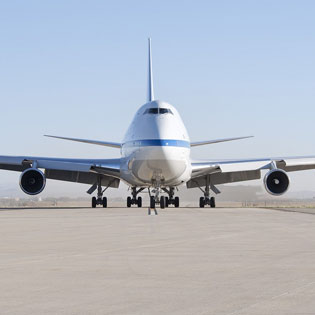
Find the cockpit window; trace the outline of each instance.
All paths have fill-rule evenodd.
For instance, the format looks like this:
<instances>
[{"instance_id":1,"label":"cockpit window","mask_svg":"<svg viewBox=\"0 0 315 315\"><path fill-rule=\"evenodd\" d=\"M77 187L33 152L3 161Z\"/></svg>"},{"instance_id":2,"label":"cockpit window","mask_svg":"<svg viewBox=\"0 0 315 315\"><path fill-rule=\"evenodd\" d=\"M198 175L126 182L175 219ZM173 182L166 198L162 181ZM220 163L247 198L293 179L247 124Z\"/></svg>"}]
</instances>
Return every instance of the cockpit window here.
<instances>
[{"instance_id":1,"label":"cockpit window","mask_svg":"<svg viewBox=\"0 0 315 315\"><path fill-rule=\"evenodd\" d=\"M149 110L148 108L146 112L150 114L158 114L158 108L149 108Z\"/></svg>"},{"instance_id":2,"label":"cockpit window","mask_svg":"<svg viewBox=\"0 0 315 315\"><path fill-rule=\"evenodd\" d=\"M167 108L149 108L145 110L144 114L166 114L168 113L173 114L171 110Z\"/></svg>"},{"instance_id":3,"label":"cockpit window","mask_svg":"<svg viewBox=\"0 0 315 315\"><path fill-rule=\"evenodd\" d=\"M161 114L171 113L172 114L171 110L167 108L160 108L159 111L160 115Z\"/></svg>"}]
</instances>

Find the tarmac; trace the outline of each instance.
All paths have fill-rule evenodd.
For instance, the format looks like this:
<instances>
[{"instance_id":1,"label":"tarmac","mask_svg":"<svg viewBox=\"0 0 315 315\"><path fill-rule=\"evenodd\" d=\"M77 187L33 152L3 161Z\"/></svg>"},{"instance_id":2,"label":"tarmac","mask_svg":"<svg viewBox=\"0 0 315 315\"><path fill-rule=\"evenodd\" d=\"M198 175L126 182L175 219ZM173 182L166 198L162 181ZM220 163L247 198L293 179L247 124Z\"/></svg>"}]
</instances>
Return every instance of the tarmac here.
<instances>
[{"instance_id":1,"label":"tarmac","mask_svg":"<svg viewBox=\"0 0 315 315\"><path fill-rule=\"evenodd\" d=\"M168 208L148 215L147 208L96 208L47 208L43 209L0 209L0 314L180 314L268 315L315 314L315 210L310 209L206 208Z\"/></svg>"}]
</instances>

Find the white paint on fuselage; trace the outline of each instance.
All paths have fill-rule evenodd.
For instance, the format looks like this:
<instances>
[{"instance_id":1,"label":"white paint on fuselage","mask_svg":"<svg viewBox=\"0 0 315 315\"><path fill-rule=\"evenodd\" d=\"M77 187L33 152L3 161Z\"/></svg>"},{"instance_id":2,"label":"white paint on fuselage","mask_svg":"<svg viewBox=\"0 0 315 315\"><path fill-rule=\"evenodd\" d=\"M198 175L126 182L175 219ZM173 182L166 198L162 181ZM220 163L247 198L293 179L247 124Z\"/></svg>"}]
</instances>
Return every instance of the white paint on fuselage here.
<instances>
[{"instance_id":1,"label":"white paint on fuselage","mask_svg":"<svg viewBox=\"0 0 315 315\"><path fill-rule=\"evenodd\" d=\"M122 148L122 155L124 162L121 169L122 173L122 179L135 186L146 186L150 185L171 186L175 186L180 184L189 180L191 175L190 150L190 141L187 131L177 110L171 105L165 102L159 101L153 101L143 105L136 113L129 128L128 129L124 138ZM170 110L172 113L158 114L154 114L146 113L147 110L152 108L161 108Z\"/></svg>"}]
</instances>

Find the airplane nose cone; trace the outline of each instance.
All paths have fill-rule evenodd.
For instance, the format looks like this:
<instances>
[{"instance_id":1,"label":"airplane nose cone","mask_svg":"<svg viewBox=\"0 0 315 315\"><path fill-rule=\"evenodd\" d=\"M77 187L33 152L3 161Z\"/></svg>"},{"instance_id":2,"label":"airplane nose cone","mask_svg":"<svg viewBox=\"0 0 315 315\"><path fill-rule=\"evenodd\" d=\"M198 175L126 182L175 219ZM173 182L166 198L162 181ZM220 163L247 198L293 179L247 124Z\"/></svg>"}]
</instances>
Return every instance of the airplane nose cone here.
<instances>
[{"instance_id":1,"label":"airplane nose cone","mask_svg":"<svg viewBox=\"0 0 315 315\"><path fill-rule=\"evenodd\" d=\"M166 184L171 182L175 180L181 176L185 171L187 167L187 163L185 159L181 149L174 147L164 147L152 147L144 150L142 149L134 160L132 164L132 173L140 180L147 183L151 183L154 181L159 181Z\"/></svg>"}]
</instances>

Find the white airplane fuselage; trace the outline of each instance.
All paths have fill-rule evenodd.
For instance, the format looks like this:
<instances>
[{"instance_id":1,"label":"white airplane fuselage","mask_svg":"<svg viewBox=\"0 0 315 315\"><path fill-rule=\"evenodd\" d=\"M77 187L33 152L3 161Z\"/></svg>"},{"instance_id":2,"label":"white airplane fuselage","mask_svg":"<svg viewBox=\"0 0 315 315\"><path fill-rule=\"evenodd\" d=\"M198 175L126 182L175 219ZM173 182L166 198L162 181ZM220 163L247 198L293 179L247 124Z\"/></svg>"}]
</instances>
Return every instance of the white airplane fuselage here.
<instances>
[{"instance_id":1,"label":"white airplane fuselage","mask_svg":"<svg viewBox=\"0 0 315 315\"><path fill-rule=\"evenodd\" d=\"M129 184L140 187L143 186L155 186L159 187L170 186L176 186L188 181L191 177L190 146L190 140L187 131L179 114L173 106L165 102L156 100L144 104L136 113L129 128L128 129L122 143L121 153L124 161L121 167L121 178Z\"/></svg>"}]
</instances>

